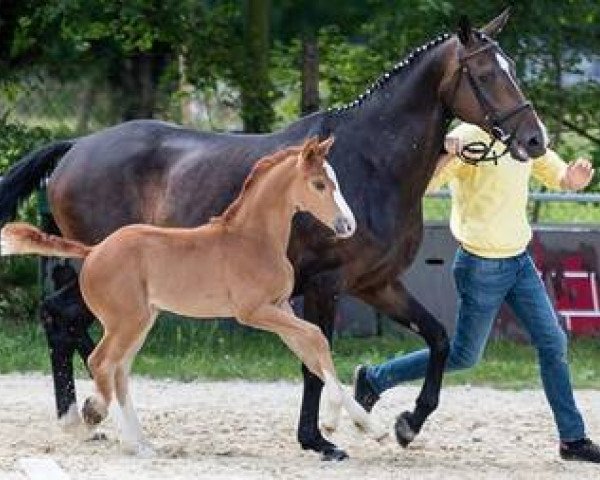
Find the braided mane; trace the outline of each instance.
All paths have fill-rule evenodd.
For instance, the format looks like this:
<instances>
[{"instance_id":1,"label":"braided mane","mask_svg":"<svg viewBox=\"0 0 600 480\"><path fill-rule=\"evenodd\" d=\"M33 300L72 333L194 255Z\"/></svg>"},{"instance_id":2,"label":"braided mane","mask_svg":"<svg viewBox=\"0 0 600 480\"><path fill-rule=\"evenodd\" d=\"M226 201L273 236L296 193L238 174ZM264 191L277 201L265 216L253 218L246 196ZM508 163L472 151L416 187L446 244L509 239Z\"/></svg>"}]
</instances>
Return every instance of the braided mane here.
<instances>
[{"instance_id":1,"label":"braided mane","mask_svg":"<svg viewBox=\"0 0 600 480\"><path fill-rule=\"evenodd\" d=\"M328 109L329 112L340 113L361 105L366 100L372 96L374 92L384 87L394 78L400 73L406 71L406 68L413 64L415 60L421 57L423 53L428 51L449 39L452 36L446 32L410 52L404 59L398 62L389 70L380 76L368 87L364 93L359 95L354 101L339 107L332 107Z\"/></svg>"}]
</instances>

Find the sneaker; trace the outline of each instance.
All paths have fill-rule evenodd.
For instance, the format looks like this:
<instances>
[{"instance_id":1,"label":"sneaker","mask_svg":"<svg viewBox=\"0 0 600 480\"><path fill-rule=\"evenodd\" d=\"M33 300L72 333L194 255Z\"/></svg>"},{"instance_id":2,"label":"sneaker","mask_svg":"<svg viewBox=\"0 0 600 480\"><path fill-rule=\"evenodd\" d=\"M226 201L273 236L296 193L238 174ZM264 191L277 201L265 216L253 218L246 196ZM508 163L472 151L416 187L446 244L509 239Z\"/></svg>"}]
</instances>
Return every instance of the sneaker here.
<instances>
[{"instance_id":1,"label":"sneaker","mask_svg":"<svg viewBox=\"0 0 600 480\"><path fill-rule=\"evenodd\" d=\"M559 451L560 457L564 460L584 461L596 463L600 463L600 446L597 445L588 438L583 439L571 442L561 442Z\"/></svg>"},{"instance_id":2,"label":"sneaker","mask_svg":"<svg viewBox=\"0 0 600 480\"><path fill-rule=\"evenodd\" d=\"M373 389L366 378L367 366L365 365L359 365L355 368L353 381L354 391L354 398L367 412L371 411L373 407L380 397Z\"/></svg>"}]
</instances>

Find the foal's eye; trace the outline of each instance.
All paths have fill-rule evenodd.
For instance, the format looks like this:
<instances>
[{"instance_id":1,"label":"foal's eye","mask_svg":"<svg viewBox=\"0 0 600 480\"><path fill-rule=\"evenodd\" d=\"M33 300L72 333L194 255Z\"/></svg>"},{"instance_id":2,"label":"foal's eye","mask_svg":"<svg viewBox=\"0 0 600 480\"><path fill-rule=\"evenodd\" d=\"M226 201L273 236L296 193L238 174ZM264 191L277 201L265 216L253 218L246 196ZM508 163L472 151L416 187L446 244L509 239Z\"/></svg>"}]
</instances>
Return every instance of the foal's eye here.
<instances>
[{"instance_id":1,"label":"foal's eye","mask_svg":"<svg viewBox=\"0 0 600 480\"><path fill-rule=\"evenodd\" d=\"M314 187L319 191L321 191L325 190L326 187L324 182L320 180L317 180L312 182Z\"/></svg>"}]
</instances>

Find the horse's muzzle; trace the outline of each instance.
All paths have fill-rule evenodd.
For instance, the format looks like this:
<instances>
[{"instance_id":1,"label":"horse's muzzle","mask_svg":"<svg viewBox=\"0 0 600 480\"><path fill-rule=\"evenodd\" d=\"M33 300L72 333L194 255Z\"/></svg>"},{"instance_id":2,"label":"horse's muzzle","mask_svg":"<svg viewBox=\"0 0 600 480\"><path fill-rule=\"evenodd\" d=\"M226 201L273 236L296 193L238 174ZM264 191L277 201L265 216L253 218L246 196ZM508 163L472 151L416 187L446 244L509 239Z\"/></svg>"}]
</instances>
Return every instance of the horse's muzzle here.
<instances>
[{"instance_id":1,"label":"horse's muzzle","mask_svg":"<svg viewBox=\"0 0 600 480\"><path fill-rule=\"evenodd\" d=\"M335 218L334 223L334 231L337 237L344 238L348 238L353 235L356 229L355 223L346 217L341 215L340 215Z\"/></svg>"}]
</instances>

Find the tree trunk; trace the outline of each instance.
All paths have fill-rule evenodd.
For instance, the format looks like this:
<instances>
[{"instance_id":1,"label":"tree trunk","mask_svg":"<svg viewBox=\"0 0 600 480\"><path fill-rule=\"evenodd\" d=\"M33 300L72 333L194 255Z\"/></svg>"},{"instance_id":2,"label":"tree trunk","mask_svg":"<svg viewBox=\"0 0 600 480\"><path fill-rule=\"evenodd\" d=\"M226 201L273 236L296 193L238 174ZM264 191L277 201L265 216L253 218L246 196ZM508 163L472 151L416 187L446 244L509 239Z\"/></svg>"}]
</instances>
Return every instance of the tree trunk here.
<instances>
[{"instance_id":1,"label":"tree trunk","mask_svg":"<svg viewBox=\"0 0 600 480\"><path fill-rule=\"evenodd\" d=\"M245 33L247 53L246 58L244 79L241 83L242 117L245 132L260 133L269 131L274 118L274 114L271 103L271 83L269 77L269 38L270 0L246 0L246 18Z\"/></svg>"},{"instance_id":2,"label":"tree trunk","mask_svg":"<svg viewBox=\"0 0 600 480\"><path fill-rule=\"evenodd\" d=\"M79 133L87 133L89 130L89 121L90 119L96 91L93 79L86 79L78 99L78 110L76 130Z\"/></svg>"},{"instance_id":3,"label":"tree trunk","mask_svg":"<svg viewBox=\"0 0 600 480\"><path fill-rule=\"evenodd\" d=\"M112 88L121 93L115 97L115 111L119 112L122 120L126 120L146 118L153 118L156 106L157 87L170 55L166 49L157 44L151 51L133 53L122 60L115 67L118 73L112 80Z\"/></svg>"},{"instance_id":4,"label":"tree trunk","mask_svg":"<svg viewBox=\"0 0 600 480\"><path fill-rule=\"evenodd\" d=\"M319 108L319 53L317 37L313 29L308 29L303 36L302 63L302 86L301 109L301 114L304 115L317 111Z\"/></svg>"}]
</instances>

